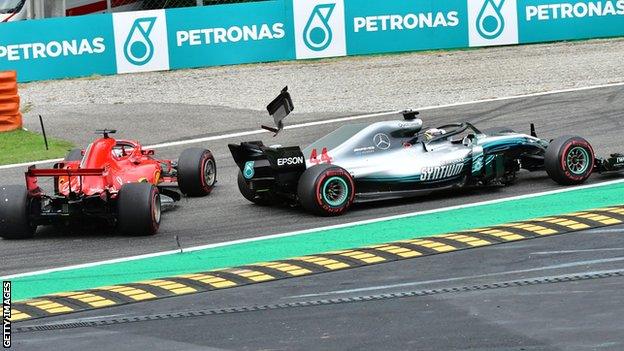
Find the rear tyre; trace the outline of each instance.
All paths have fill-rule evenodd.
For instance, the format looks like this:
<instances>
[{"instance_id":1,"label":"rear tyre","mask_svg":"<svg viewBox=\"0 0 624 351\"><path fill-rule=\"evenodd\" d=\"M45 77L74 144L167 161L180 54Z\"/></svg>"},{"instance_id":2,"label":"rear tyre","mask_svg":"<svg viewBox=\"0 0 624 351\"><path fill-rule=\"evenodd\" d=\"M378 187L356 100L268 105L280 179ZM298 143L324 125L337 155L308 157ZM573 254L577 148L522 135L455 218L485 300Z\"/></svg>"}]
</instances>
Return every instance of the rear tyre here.
<instances>
[{"instance_id":1,"label":"rear tyre","mask_svg":"<svg viewBox=\"0 0 624 351\"><path fill-rule=\"evenodd\" d=\"M0 237L7 239L25 239L34 237L36 229L36 225L31 224L29 218L33 201L28 197L28 193L26 187L19 185L12 185L10 186L0 186Z\"/></svg>"},{"instance_id":2,"label":"rear tyre","mask_svg":"<svg viewBox=\"0 0 624 351\"><path fill-rule=\"evenodd\" d=\"M320 164L312 167L306 170L299 179L298 188L298 194L299 200L303 208L312 213L322 216L336 216L345 213L353 203L355 195L355 185L352 176L344 169L338 166L326 164Z\"/></svg>"},{"instance_id":3,"label":"rear tyre","mask_svg":"<svg viewBox=\"0 0 624 351\"><path fill-rule=\"evenodd\" d=\"M274 195L270 191L260 192L255 191L250 188L245 180L243 175L241 171L239 171L237 181L239 190L243 197L249 201L257 205L262 206L269 206L273 205L277 202Z\"/></svg>"},{"instance_id":4,"label":"rear tyre","mask_svg":"<svg viewBox=\"0 0 624 351\"><path fill-rule=\"evenodd\" d=\"M181 192L188 196L199 197L208 195L212 190L216 182L217 171L216 162L212 154L209 150L200 148L185 149L180 156L177 169L178 173L178 183Z\"/></svg>"},{"instance_id":5,"label":"rear tyre","mask_svg":"<svg viewBox=\"0 0 624 351\"><path fill-rule=\"evenodd\" d=\"M123 186L119 193L117 202L118 228L122 234L134 236L141 236L154 235L158 231L161 219L161 203L158 188L149 183L128 183Z\"/></svg>"},{"instance_id":6,"label":"rear tyre","mask_svg":"<svg viewBox=\"0 0 624 351\"><path fill-rule=\"evenodd\" d=\"M81 149L74 149L70 150L66 156L65 155L64 161L81 161L83 157Z\"/></svg>"},{"instance_id":7,"label":"rear tyre","mask_svg":"<svg viewBox=\"0 0 624 351\"><path fill-rule=\"evenodd\" d=\"M593 171L595 163L595 158L593 149L588 141L581 137L575 136L563 136L552 141L547 148L545 156L545 167L548 174L554 181L562 185L575 185L584 183L590 176Z\"/></svg>"}]
</instances>

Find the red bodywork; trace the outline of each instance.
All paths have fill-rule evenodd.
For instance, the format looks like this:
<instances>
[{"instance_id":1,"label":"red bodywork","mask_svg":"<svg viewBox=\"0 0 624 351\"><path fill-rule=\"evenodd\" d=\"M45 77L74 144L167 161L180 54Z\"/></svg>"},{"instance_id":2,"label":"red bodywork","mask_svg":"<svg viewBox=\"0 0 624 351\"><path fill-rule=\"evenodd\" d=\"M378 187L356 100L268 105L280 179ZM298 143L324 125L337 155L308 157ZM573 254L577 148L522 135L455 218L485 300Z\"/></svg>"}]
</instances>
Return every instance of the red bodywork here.
<instances>
[{"instance_id":1,"label":"red bodywork","mask_svg":"<svg viewBox=\"0 0 624 351\"><path fill-rule=\"evenodd\" d=\"M118 140L108 137L104 137L94 141L85 151L82 161L68 161L55 165L55 169L38 169L31 167L26 173L26 180L27 188L31 196L43 196L37 181L37 177L55 177L55 192L57 196L67 197L73 194L80 196L87 196L100 195L101 199L115 198L124 183L147 182L156 186L162 183L176 182L176 178L170 175L173 170L171 160L160 160L153 158L154 150L144 150L137 141Z\"/></svg>"}]
</instances>

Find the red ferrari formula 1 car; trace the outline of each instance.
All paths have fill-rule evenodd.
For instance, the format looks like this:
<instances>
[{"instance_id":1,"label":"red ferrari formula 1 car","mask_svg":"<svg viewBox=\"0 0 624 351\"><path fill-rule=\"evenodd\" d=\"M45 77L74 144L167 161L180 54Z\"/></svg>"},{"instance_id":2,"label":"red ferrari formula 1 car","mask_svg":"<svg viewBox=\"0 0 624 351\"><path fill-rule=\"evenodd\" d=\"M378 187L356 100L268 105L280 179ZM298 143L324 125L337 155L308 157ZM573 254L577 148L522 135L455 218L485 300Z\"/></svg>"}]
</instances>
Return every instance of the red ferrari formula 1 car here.
<instances>
[{"instance_id":1,"label":"red ferrari formula 1 car","mask_svg":"<svg viewBox=\"0 0 624 351\"><path fill-rule=\"evenodd\" d=\"M181 195L177 190L188 196L204 196L210 193L216 181L216 165L214 157L209 150L198 148L184 150L177 161L154 159L154 150L145 150L137 141L119 140L109 137L116 130L103 130L95 133L103 135L83 150L71 150L63 162L55 164L53 169L38 169L31 165L26 173L26 186L0 186L0 236L9 239L31 238L39 225L73 224L82 221L103 220L127 235L151 235L157 233L161 218L161 194L175 201L180 200ZM54 194L46 194L38 184L38 177L54 177Z\"/></svg>"}]
</instances>

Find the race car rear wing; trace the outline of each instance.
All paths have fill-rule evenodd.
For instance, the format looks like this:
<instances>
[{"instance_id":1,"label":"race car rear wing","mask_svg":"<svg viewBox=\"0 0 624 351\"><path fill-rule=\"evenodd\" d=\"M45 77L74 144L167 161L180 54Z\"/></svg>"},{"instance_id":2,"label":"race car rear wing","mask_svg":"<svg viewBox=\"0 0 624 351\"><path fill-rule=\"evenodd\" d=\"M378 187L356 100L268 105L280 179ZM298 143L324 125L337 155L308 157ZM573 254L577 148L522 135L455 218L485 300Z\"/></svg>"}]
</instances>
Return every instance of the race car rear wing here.
<instances>
[{"instance_id":1,"label":"race car rear wing","mask_svg":"<svg viewBox=\"0 0 624 351\"><path fill-rule=\"evenodd\" d=\"M75 176L103 176L104 169L47 169L38 169L30 167L26 173L26 177L43 177L66 176L70 177Z\"/></svg>"},{"instance_id":2,"label":"race car rear wing","mask_svg":"<svg viewBox=\"0 0 624 351\"><path fill-rule=\"evenodd\" d=\"M28 168L27 172L25 172L26 184L27 190L33 195L38 193L41 191L38 185L37 180L38 177L59 177L63 176L72 177L80 177L80 182L84 176L103 176L105 169L99 169L86 168L70 169L57 168L49 169L38 169L33 165ZM55 167L59 165L58 163Z\"/></svg>"},{"instance_id":3,"label":"race car rear wing","mask_svg":"<svg viewBox=\"0 0 624 351\"><path fill-rule=\"evenodd\" d=\"M291 96L288 92L288 88L287 86L282 89L280 94L267 106L267 110L269 114L273 117L274 121L276 127L272 127L263 125L261 127L266 130L273 132L275 137L283 128L283 119L289 115L294 109L294 107Z\"/></svg>"},{"instance_id":4,"label":"race car rear wing","mask_svg":"<svg viewBox=\"0 0 624 351\"><path fill-rule=\"evenodd\" d=\"M286 171L299 170L304 171L306 166L304 155L299 147L265 147L261 141L256 141L252 142L244 142L240 144L229 144L228 146L236 164L243 172L247 162L252 161L267 160L270 168L276 171Z\"/></svg>"}]
</instances>

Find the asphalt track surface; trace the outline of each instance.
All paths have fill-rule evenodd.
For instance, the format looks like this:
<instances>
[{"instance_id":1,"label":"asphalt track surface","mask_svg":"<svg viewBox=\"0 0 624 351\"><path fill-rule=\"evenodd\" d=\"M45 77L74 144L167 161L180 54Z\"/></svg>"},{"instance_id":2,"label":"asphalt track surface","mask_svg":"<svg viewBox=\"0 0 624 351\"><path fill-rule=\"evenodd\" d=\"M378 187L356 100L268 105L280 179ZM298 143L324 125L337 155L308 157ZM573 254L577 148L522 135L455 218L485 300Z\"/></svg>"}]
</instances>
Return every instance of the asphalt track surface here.
<instances>
[{"instance_id":1,"label":"asphalt track surface","mask_svg":"<svg viewBox=\"0 0 624 351\"><path fill-rule=\"evenodd\" d=\"M346 215L336 218L319 218L295 209L280 207L266 208L254 206L242 198L236 187L237 170L226 147L227 143L263 139L266 144L307 145L343 123L333 123L325 125L289 130L274 138L267 134L223 140L201 144L159 149L157 155L176 158L184 148L200 146L212 149L218 164L218 185L208 198L182 200L175 208L164 213L160 232L154 237L129 238L99 227L69 230L40 229L35 239L23 241L0 240L2 259L0 275L10 274L174 249L177 235L183 247L229 241L311 228L519 195L560 188L543 173L522 173L516 185L507 188L481 189L450 193L399 201L393 201L356 206ZM528 132L530 123L535 122L539 136L549 138L571 134L583 135L592 143L600 156L624 150L622 134L624 130L624 87L613 87L573 92L428 110L421 115L428 127L466 120L482 129L506 127ZM92 129L105 127L122 129L117 137L138 139L148 144L258 129L259 124L269 122L265 112L229 109L218 106L160 105L60 107L47 115L49 134L73 138L76 143L85 144L92 138ZM0 178L4 184L23 184L23 169L0 170ZM327 114L294 114L287 123L292 124L337 117ZM614 178L594 176L590 183ZM29 118L26 125L34 129L34 120ZM380 120L371 118L364 121ZM401 118L397 116L384 119Z\"/></svg>"},{"instance_id":2,"label":"asphalt track surface","mask_svg":"<svg viewBox=\"0 0 624 351\"><path fill-rule=\"evenodd\" d=\"M132 350L139 349L164 350L527 350L624 350L624 325L622 318L624 279L624 225L407 260L300 278L295 278L231 289L191 295L18 323L13 337L15 350ZM101 325L75 328L66 323L99 323ZM30 326L55 325L51 330L33 331ZM302 302L318 305L298 306ZM244 306L248 311L235 311Z\"/></svg>"},{"instance_id":3,"label":"asphalt track surface","mask_svg":"<svg viewBox=\"0 0 624 351\"><path fill-rule=\"evenodd\" d=\"M451 350L624 350L624 323L622 317L624 298L624 225L426 257L306 277L278 281L17 323L13 334L14 350L112 350L267 350ZM173 236L178 235L184 247L285 232L561 188L542 174L523 173L515 187L485 189L356 207L343 218L322 219L289 208L261 208L248 204L236 190L236 170L224 144L249 139L248 137L203 144L214 152L219 166L219 185L209 198L184 200L164 215L160 234L149 238L130 238L94 228L65 232L42 230L33 241L0 241L2 275L176 248ZM508 127L528 132L529 123L535 122L540 136L547 137L578 133L590 139L599 155L623 150L621 133L624 129L624 88L619 87L527 98L426 111L422 116L429 127L467 119L481 128ZM211 135L254 129L267 118L260 112L187 105L188 116L179 112L183 106L136 106L145 119L126 127L120 135L155 143L205 136L206 124L211 124ZM76 142L88 142L89 131L82 131L75 120L115 127L131 114L116 106L102 106L83 113L55 111L52 134L70 133ZM340 125L338 123L286 131L273 141L268 134L260 136L267 143L306 145ZM23 169L0 170L2 182L21 183ZM293 115L290 124L335 117L325 114ZM177 109L176 132L169 135L159 127ZM98 322L111 324L76 329L62 323ZM158 149L163 157L175 157L184 147ZM28 326L62 324L50 331L31 331ZM242 113L241 123L233 129L231 121ZM319 306L297 307L300 302L314 302ZM192 318L187 315L203 311L213 313ZM234 312L236 307L246 307L254 311ZM161 319L146 321L144 317L157 315ZM590 182L612 179L596 176ZM521 281L510 287L504 283Z\"/></svg>"}]
</instances>

